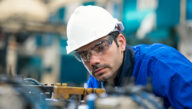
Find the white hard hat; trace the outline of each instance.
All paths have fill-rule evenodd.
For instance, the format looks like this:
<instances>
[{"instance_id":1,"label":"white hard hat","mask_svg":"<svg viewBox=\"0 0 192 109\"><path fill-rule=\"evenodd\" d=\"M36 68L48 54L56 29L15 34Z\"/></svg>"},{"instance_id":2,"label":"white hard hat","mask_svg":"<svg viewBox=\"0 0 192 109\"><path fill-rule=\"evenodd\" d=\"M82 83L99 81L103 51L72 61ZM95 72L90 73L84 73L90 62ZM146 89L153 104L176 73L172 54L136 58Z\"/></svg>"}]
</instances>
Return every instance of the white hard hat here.
<instances>
[{"instance_id":1,"label":"white hard hat","mask_svg":"<svg viewBox=\"0 0 192 109\"><path fill-rule=\"evenodd\" d=\"M123 31L124 28L121 22L114 18L112 16L109 12L102 8L97 6L80 6L74 11L69 20L67 26L67 38L68 38L67 42L68 46L66 47L67 51L67 54L70 54L69 53L94 41L107 35L114 30L116 26L119 26L120 30L118 31Z\"/></svg>"}]
</instances>

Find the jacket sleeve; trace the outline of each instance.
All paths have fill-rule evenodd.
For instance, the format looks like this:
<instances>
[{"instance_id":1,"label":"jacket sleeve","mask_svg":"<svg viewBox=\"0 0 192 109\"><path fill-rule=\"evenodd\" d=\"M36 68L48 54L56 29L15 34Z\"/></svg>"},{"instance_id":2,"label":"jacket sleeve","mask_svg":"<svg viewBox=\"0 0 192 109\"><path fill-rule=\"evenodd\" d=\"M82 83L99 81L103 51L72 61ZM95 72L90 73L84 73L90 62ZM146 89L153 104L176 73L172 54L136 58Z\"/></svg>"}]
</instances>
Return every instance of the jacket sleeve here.
<instances>
[{"instance_id":1,"label":"jacket sleeve","mask_svg":"<svg viewBox=\"0 0 192 109\"><path fill-rule=\"evenodd\" d=\"M170 52L163 52L163 55L156 55L149 59L151 63L150 64L149 70L153 89L156 94L168 99L168 100L173 107L177 109L180 109L187 108L185 109L192 108L192 63L188 60L180 53L176 50L172 48L168 48L168 51Z\"/></svg>"}]
</instances>

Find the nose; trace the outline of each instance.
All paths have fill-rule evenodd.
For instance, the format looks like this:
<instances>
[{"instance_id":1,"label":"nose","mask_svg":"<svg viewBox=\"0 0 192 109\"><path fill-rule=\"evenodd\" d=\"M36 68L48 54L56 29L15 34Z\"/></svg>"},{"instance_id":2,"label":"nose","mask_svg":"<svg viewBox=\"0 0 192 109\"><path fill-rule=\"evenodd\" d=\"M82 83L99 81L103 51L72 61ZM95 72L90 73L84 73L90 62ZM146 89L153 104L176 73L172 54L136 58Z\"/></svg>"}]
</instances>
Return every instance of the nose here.
<instances>
[{"instance_id":1,"label":"nose","mask_svg":"<svg viewBox=\"0 0 192 109\"><path fill-rule=\"evenodd\" d=\"M97 64L100 64L100 56L96 55L93 54L93 56L91 53L90 57L90 61L89 59L90 64L92 67Z\"/></svg>"}]
</instances>

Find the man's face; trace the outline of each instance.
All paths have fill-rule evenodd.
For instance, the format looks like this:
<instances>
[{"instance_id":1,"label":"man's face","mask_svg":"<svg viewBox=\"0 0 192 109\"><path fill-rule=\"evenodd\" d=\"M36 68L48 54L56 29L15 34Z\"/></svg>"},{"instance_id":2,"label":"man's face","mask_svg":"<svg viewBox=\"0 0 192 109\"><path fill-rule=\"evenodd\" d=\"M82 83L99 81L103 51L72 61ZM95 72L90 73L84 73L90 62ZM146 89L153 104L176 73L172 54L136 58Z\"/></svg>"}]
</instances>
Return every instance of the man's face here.
<instances>
[{"instance_id":1,"label":"man's face","mask_svg":"<svg viewBox=\"0 0 192 109\"><path fill-rule=\"evenodd\" d=\"M106 41L110 41L110 38L108 38L112 36L107 36L97 40L79 49L78 52L86 52L89 56L89 58L83 62L85 66L88 70L96 79L100 81L104 81L113 80L115 77L117 72L121 65L122 64L124 51L125 51L126 41L123 35L121 34L119 34L116 39L119 46L119 48L113 39L112 41L111 39L111 43Z\"/></svg>"}]
</instances>

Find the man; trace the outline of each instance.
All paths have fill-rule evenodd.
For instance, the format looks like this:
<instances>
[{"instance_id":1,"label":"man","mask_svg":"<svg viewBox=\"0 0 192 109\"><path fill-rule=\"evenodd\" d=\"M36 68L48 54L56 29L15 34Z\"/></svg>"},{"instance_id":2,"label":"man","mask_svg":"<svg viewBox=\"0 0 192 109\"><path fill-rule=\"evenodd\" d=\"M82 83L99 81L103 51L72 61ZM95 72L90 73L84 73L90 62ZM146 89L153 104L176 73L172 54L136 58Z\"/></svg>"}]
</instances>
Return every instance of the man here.
<instances>
[{"instance_id":1,"label":"man","mask_svg":"<svg viewBox=\"0 0 192 109\"><path fill-rule=\"evenodd\" d=\"M147 83L147 78L150 77L151 79L152 87L155 94L162 97L166 100L167 108L169 104L175 108L192 108L192 63L183 56L183 55L173 48L162 44L144 45L139 45L131 47L126 44L126 40L123 34L121 34L124 28L121 22L111 16L107 11L100 7L94 6L79 6L74 12L70 18L67 27L67 34L68 40L67 53L71 53L73 51L76 58L83 63L91 75L88 81L88 87L95 88L104 88L105 84L109 84L113 86L123 86L123 78L128 79L134 76L136 85L141 85L145 86Z\"/></svg>"}]
</instances>

